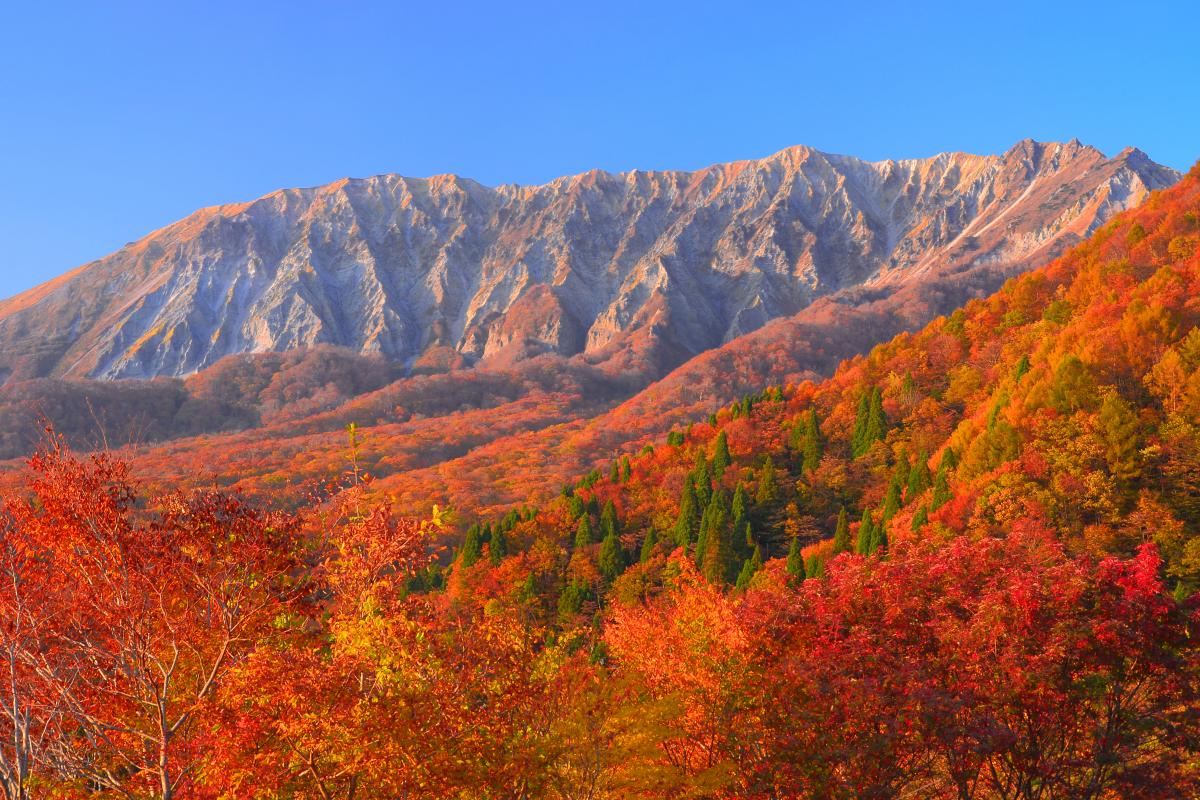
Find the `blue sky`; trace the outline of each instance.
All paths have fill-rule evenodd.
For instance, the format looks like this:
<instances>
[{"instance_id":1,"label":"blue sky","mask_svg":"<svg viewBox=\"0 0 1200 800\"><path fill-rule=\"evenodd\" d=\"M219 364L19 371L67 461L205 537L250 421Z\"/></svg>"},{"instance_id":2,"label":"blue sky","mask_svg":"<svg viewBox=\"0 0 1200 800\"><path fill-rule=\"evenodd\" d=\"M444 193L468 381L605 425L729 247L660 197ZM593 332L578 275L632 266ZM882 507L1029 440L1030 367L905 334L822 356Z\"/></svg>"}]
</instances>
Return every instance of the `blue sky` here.
<instances>
[{"instance_id":1,"label":"blue sky","mask_svg":"<svg viewBox=\"0 0 1200 800\"><path fill-rule=\"evenodd\" d=\"M11 295L97 257L205 205L253 198L280 187L315 185L348 175L461 173L488 184L541 181L591 168L695 168L720 161L763 156L796 143L873 159L924 156L946 150L1001 152L1020 139L1081 139L1111 154L1132 143L1168 165L1184 169L1200 157L1200 13L1195 2L925 2L655 3L649 2L557 3L173 2L9 3L0 6L0 294Z\"/></svg>"}]
</instances>

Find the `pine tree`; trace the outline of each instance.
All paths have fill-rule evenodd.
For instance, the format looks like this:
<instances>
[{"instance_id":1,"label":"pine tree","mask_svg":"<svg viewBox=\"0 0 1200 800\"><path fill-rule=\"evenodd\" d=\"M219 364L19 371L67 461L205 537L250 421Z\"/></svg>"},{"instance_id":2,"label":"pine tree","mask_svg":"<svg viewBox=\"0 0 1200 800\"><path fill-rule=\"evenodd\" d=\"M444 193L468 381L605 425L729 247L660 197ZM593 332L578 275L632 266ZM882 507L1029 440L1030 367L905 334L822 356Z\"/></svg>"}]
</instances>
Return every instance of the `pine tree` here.
<instances>
[{"instance_id":1,"label":"pine tree","mask_svg":"<svg viewBox=\"0 0 1200 800\"><path fill-rule=\"evenodd\" d=\"M836 555L847 552L851 549L850 537L848 523L848 517L844 505L839 513L833 541L833 554Z\"/></svg>"},{"instance_id":2,"label":"pine tree","mask_svg":"<svg viewBox=\"0 0 1200 800\"><path fill-rule=\"evenodd\" d=\"M619 461L613 461L610 468L609 477L610 481L614 483L618 482L619 478Z\"/></svg>"},{"instance_id":3,"label":"pine tree","mask_svg":"<svg viewBox=\"0 0 1200 800\"><path fill-rule=\"evenodd\" d=\"M1018 382L1023 376L1029 372L1031 364L1028 354L1024 354L1018 362L1013 371L1013 379Z\"/></svg>"},{"instance_id":4,"label":"pine tree","mask_svg":"<svg viewBox=\"0 0 1200 800\"><path fill-rule=\"evenodd\" d=\"M575 549L583 549L591 545L594 541L592 528L589 515L585 515L580 518L575 539Z\"/></svg>"},{"instance_id":5,"label":"pine tree","mask_svg":"<svg viewBox=\"0 0 1200 800\"><path fill-rule=\"evenodd\" d=\"M881 512L881 527L889 522L895 515L901 506L901 484L898 476L895 476L889 484Z\"/></svg>"},{"instance_id":6,"label":"pine tree","mask_svg":"<svg viewBox=\"0 0 1200 800\"><path fill-rule=\"evenodd\" d=\"M586 505L584 500L578 495L573 495L568 502L569 513L572 519L576 519L586 513Z\"/></svg>"},{"instance_id":7,"label":"pine tree","mask_svg":"<svg viewBox=\"0 0 1200 800\"><path fill-rule=\"evenodd\" d=\"M463 567L469 567L477 563L482 554L482 543L481 530L479 524L473 524L467 529L460 552L461 560Z\"/></svg>"},{"instance_id":8,"label":"pine tree","mask_svg":"<svg viewBox=\"0 0 1200 800\"><path fill-rule=\"evenodd\" d=\"M731 506L731 511L735 524L746 518L748 511L748 500L744 486L740 481L736 486Z\"/></svg>"},{"instance_id":9,"label":"pine tree","mask_svg":"<svg viewBox=\"0 0 1200 800\"><path fill-rule=\"evenodd\" d=\"M622 572L625 566L624 554L618 537L615 532L609 532L602 541L597 563L601 575L610 581Z\"/></svg>"},{"instance_id":10,"label":"pine tree","mask_svg":"<svg viewBox=\"0 0 1200 800\"><path fill-rule=\"evenodd\" d=\"M646 563L651 557L657 542L657 536L654 529L650 528L647 532L643 540L639 559L640 563Z\"/></svg>"},{"instance_id":11,"label":"pine tree","mask_svg":"<svg viewBox=\"0 0 1200 800\"><path fill-rule=\"evenodd\" d=\"M702 518L701 525L700 541L703 545L703 552L699 543L697 549L697 562L711 582L715 584L727 581L730 566L733 562L733 553L727 494L722 490L718 489L713 492L711 501ZM716 575L722 576L717 580Z\"/></svg>"},{"instance_id":12,"label":"pine tree","mask_svg":"<svg viewBox=\"0 0 1200 800\"><path fill-rule=\"evenodd\" d=\"M756 547L751 557L745 560L736 582L735 587L738 591L745 591L748 587L753 575L761 569L762 565L761 551Z\"/></svg>"},{"instance_id":13,"label":"pine tree","mask_svg":"<svg viewBox=\"0 0 1200 800\"><path fill-rule=\"evenodd\" d=\"M492 565L499 565L504 557L507 553L507 542L505 533L501 528L497 528L491 533L489 544L489 554Z\"/></svg>"},{"instance_id":14,"label":"pine tree","mask_svg":"<svg viewBox=\"0 0 1200 800\"><path fill-rule=\"evenodd\" d=\"M810 409L807 417L806 432L803 444L801 469L805 474L814 471L818 466L823 455L824 443L815 409Z\"/></svg>"},{"instance_id":15,"label":"pine tree","mask_svg":"<svg viewBox=\"0 0 1200 800\"><path fill-rule=\"evenodd\" d=\"M621 481L624 483L628 483L630 481L632 472L630 460L628 456L625 456L622 461Z\"/></svg>"},{"instance_id":16,"label":"pine tree","mask_svg":"<svg viewBox=\"0 0 1200 800\"><path fill-rule=\"evenodd\" d=\"M872 444L885 438L887 427L886 417L883 411L881 391L876 387L872 390L864 436L863 454L870 449Z\"/></svg>"},{"instance_id":17,"label":"pine tree","mask_svg":"<svg viewBox=\"0 0 1200 800\"><path fill-rule=\"evenodd\" d=\"M921 505L918 509L916 513L914 514L911 527L914 532L918 530L928 523L928 507L925 505Z\"/></svg>"},{"instance_id":18,"label":"pine tree","mask_svg":"<svg viewBox=\"0 0 1200 800\"><path fill-rule=\"evenodd\" d=\"M947 449L940 462L934 481L930 504L930 511L936 511L952 498L948 483L948 471L953 465L952 451Z\"/></svg>"},{"instance_id":19,"label":"pine tree","mask_svg":"<svg viewBox=\"0 0 1200 800\"><path fill-rule=\"evenodd\" d=\"M716 480L721 480L726 469L731 464L731 455L729 450L727 434L723 429L717 437L715 449L712 461L713 474Z\"/></svg>"},{"instance_id":20,"label":"pine tree","mask_svg":"<svg viewBox=\"0 0 1200 800\"><path fill-rule=\"evenodd\" d=\"M826 561L818 555L814 555L808 559L806 566L807 578L819 579L824 578L826 574Z\"/></svg>"},{"instance_id":21,"label":"pine tree","mask_svg":"<svg viewBox=\"0 0 1200 800\"><path fill-rule=\"evenodd\" d=\"M711 502L713 482L711 468L701 452L694 475L695 490L699 506L702 510Z\"/></svg>"},{"instance_id":22,"label":"pine tree","mask_svg":"<svg viewBox=\"0 0 1200 800\"><path fill-rule=\"evenodd\" d=\"M563 589L558 600L557 609L560 620L566 621L580 613L587 595L587 588L585 584L577 580L566 585Z\"/></svg>"},{"instance_id":23,"label":"pine tree","mask_svg":"<svg viewBox=\"0 0 1200 800\"><path fill-rule=\"evenodd\" d=\"M775 467L772 459L768 456L765 460L759 473L755 501L760 508L765 507L775 502L778 498L779 492Z\"/></svg>"},{"instance_id":24,"label":"pine tree","mask_svg":"<svg viewBox=\"0 0 1200 800\"><path fill-rule=\"evenodd\" d=\"M733 556L727 534L723 535L719 529L712 529L710 533L703 561L702 571L705 578L712 584L716 586L723 586L727 583Z\"/></svg>"},{"instance_id":25,"label":"pine tree","mask_svg":"<svg viewBox=\"0 0 1200 800\"><path fill-rule=\"evenodd\" d=\"M698 500L693 477L689 474L685 479L680 501L680 509L674 532L676 544L685 548L693 541L697 531L700 517Z\"/></svg>"},{"instance_id":26,"label":"pine tree","mask_svg":"<svg viewBox=\"0 0 1200 800\"><path fill-rule=\"evenodd\" d=\"M865 452L865 447L868 417L870 409L870 400L869 393L863 393L859 397L851 440L851 454L857 458Z\"/></svg>"},{"instance_id":27,"label":"pine tree","mask_svg":"<svg viewBox=\"0 0 1200 800\"><path fill-rule=\"evenodd\" d=\"M873 538L869 552L872 554L886 552L888 548L889 543L885 524L882 523L872 528Z\"/></svg>"},{"instance_id":28,"label":"pine tree","mask_svg":"<svg viewBox=\"0 0 1200 800\"><path fill-rule=\"evenodd\" d=\"M871 551L871 547L874 541L873 523L873 519L869 508L864 508L862 518L858 532L856 542L856 552L861 555L868 555Z\"/></svg>"},{"instance_id":29,"label":"pine tree","mask_svg":"<svg viewBox=\"0 0 1200 800\"><path fill-rule=\"evenodd\" d=\"M600 534L601 538L609 536L619 536L620 532L620 528L616 514L615 506L611 498L604 505L600 521Z\"/></svg>"},{"instance_id":30,"label":"pine tree","mask_svg":"<svg viewBox=\"0 0 1200 800\"><path fill-rule=\"evenodd\" d=\"M793 537L790 544L786 562L786 570L794 579L802 581L806 576L806 569L797 537Z\"/></svg>"},{"instance_id":31,"label":"pine tree","mask_svg":"<svg viewBox=\"0 0 1200 800\"><path fill-rule=\"evenodd\" d=\"M925 492L931 486L931 478L928 466L928 457L926 451L921 451L918 455L915 462L909 471L907 490L907 499L911 501Z\"/></svg>"}]
</instances>

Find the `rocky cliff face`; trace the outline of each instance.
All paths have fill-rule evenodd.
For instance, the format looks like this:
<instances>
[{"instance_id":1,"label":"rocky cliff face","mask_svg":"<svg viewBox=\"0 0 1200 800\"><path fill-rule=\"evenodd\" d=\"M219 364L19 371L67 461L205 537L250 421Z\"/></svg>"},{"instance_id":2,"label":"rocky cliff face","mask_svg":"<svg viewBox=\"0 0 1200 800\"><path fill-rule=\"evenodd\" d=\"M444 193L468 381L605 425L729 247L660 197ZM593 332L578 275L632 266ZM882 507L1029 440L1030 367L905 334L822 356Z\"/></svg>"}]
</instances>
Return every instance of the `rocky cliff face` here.
<instances>
[{"instance_id":1,"label":"rocky cliff face","mask_svg":"<svg viewBox=\"0 0 1200 800\"><path fill-rule=\"evenodd\" d=\"M389 175L276 192L251 202L206 209L41 287L0 303L0 376L30 377L53 375L116 378L190 374L229 354L333 343L411 363L501 363L544 351L619 364L658 358L663 368L808 307L817 298L857 289L877 298L913 283L980 267L1035 267L1179 175L1131 148L1110 159L1090 146L1023 141L999 157L950 153L923 160L868 162L796 146L765 159L724 164L693 172L586 173L534 187L481 185L452 175L418 179Z\"/></svg>"}]
</instances>

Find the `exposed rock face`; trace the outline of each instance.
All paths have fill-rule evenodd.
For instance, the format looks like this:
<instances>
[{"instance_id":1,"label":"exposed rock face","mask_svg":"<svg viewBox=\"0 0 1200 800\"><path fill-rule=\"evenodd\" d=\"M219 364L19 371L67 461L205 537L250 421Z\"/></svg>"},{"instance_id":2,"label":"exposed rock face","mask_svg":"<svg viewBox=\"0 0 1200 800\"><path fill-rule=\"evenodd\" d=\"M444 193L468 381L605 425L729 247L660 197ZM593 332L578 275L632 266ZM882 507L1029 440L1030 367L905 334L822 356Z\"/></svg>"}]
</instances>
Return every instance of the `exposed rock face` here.
<instances>
[{"instance_id":1,"label":"exposed rock face","mask_svg":"<svg viewBox=\"0 0 1200 800\"><path fill-rule=\"evenodd\" d=\"M453 175L418 179L389 175L276 192L255 201L206 209L50 283L0 303L0 375L126 377L188 374L231 354L333 343L409 362L431 353L460 352L469 362L504 361L547 351L619 363L657 348L673 364L805 308L820 297L860 286L876 295L919 281L984 265L1033 267L1043 263L1109 218L1180 177L1132 148L1111 159L1088 145L1021 142L1000 157L951 153L921 160L870 162L796 146L762 160L719 165L695 172L586 173L534 187L482 185Z\"/></svg>"}]
</instances>

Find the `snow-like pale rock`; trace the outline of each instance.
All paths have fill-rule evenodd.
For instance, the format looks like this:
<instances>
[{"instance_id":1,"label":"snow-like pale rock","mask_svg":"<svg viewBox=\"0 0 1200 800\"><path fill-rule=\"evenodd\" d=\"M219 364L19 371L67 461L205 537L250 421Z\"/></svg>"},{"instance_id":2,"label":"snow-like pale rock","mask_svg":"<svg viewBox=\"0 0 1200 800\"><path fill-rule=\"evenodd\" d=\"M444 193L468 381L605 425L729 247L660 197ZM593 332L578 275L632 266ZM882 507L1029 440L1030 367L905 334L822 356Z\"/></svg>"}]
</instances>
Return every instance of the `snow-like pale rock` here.
<instances>
[{"instance_id":1,"label":"snow-like pale rock","mask_svg":"<svg viewBox=\"0 0 1200 800\"><path fill-rule=\"evenodd\" d=\"M1089 145L1022 142L1000 157L947 153L929 159L870 162L796 146L759 161L734 162L694 172L587 173L532 187L508 185L492 188L453 175L419 179L390 175L275 192L252 202L208 208L48 284L0 303L0 373L24 377L56 375L114 378L188 374L231 354L333 343L410 362L434 348L453 348L475 362L550 352L603 358L639 334L685 354L699 353L805 307L819 297L860 285L888 288L981 264L1036 266L1180 175L1131 148L1110 159Z\"/></svg>"}]
</instances>

